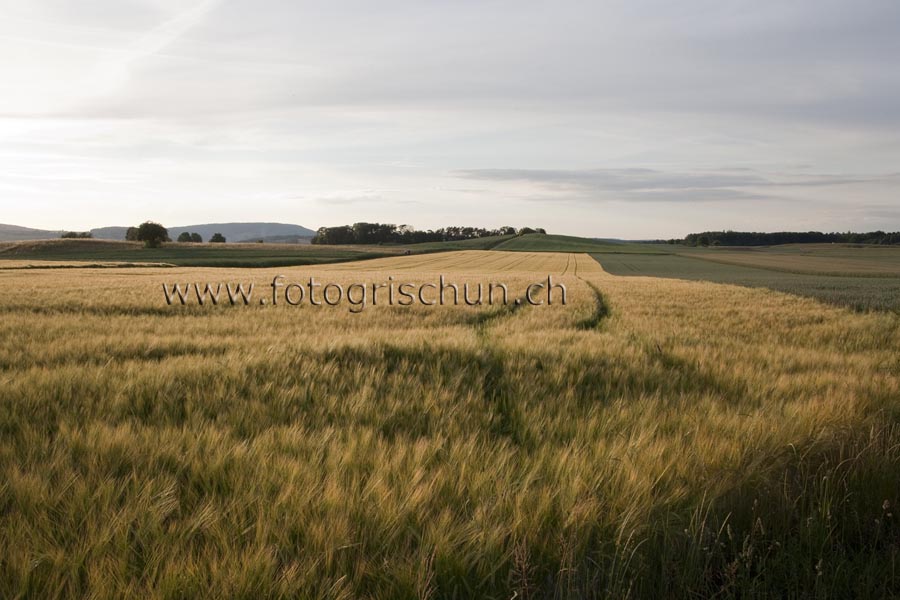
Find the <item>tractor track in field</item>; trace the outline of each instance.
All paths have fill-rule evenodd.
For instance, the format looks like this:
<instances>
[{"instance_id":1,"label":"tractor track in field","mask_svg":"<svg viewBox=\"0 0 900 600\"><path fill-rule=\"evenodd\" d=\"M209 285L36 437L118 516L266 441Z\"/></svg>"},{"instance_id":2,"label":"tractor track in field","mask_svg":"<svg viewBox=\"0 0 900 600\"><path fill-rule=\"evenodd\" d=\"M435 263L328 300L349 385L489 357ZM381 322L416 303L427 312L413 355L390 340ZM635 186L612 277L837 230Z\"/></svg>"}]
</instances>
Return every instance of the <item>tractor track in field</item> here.
<instances>
[{"instance_id":1,"label":"tractor track in field","mask_svg":"<svg viewBox=\"0 0 900 600\"><path fill-rule=\"evenodd\" d=\"M568 272L570 268L570 265L572 261L572 254L567 254L567 259L566 266L561 275L561 276L565 276Z\"/></svg>"},{"instance_id":2,"label":"tractor track in field","mask_svg":"<svg viewBox=\"0 0 900 600\"><path fill-rule=\"evenodd\" d=\"M482 400L491 409L490 430L493 434L506 438L516 446L527 448L533 440L516 400L512 382L507 372L506 361L502 351L493 344L488 332L490 325L500 319L512 316L527 304L524 296L496 310L479 314L470 322L474 329L479 342L478 363L482 386ZM588 286L594 296L595 306L590 315L576 324L576 328L584 330L595 330L610 313L609 307L598 287L578 274L578 256L569 253L562 277L570 273Z\"/></svg>"},{"instance_id":3,"label":"tractor track in field","mask_svg":"<svg viewBox=\"0 0 900 600\"><path fill-rule=\"evenodd\" d=\"M590 289L594 297L595 305L593 310L590 315L576 324L576 328L584 330L595 330L610 316L611 312L610 307L604 295L596 285L582 277L578 273L578 260L577 255L571 255L574 263L573 273L575 277L586 284Z\"/></svg>"},{"instance_id":4,"label":"tractor track in field","mask_svg":"<svg viewBox=\"0 0 900 600\"><path fill-rule=\"evenodd\" d=\"M496 347L490 337L488 330L491 324L500 319L512 316L527 305L523 296L495 310L478 313L470 322L479 343L479 349L477 353L477 367L481 378L482 400L491 410L489 429L492 434L508 439L514 446L525 446L530 444L531 438L523 417L515 401L510 378L507 374L506 361L502 350Z\"/></svg>"}]
</instances>

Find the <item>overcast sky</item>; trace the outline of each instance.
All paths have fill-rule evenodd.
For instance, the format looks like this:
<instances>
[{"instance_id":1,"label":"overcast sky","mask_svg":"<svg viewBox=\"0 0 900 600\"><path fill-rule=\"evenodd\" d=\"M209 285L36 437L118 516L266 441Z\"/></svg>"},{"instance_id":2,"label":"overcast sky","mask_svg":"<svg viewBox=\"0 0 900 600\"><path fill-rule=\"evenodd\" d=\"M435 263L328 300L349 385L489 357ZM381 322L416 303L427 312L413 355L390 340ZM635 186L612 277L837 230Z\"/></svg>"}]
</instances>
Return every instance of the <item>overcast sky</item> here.
<instances>
[{"instance_id":1,"label":"overcast sky","mask_svg":"<svg viewBox=\"0 0 900 600\"><path fill-rule=\"evenodd\" d=\"M157 220L169 225L231 221L280 221L315 227L367 220L410 224L423 229L452 224L542 226L552 232L620 238L674 237L701 230L900 230L900 4L897 0L479 1L118 0L0 0L0 222L50 229L82 229Z\"/></svg>"}]
</instances>

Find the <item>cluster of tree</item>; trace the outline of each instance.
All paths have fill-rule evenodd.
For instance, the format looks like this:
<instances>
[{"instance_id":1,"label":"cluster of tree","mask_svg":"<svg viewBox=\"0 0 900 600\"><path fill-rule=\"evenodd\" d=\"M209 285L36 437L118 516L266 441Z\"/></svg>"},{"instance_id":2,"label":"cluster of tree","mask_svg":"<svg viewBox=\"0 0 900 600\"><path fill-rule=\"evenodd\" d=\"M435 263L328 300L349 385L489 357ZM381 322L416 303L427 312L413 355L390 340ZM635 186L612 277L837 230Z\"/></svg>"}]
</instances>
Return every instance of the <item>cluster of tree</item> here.
<instances>
[{"instance_id":1,"label":"cluster of tree","mask_svg":"<svg viewBox=\"0 0 900 600\"><path fill-rule=\"evenodd\" d=\"M61 238L66 239L89 239L93 237L93 234L90 232L81 232L67 231L62 233Z\"/></svg>"},{"instance_id":2,"label":"cluster of tree","mask_svg":"<svg viewBox=\"0 0 900 600\"><path fill-rule=\"evenodd\" d=\"M161 225L149 221L139 226L128 227L125 237L126 241L146 241L139 238L140 232L140 228L144 226L145 238L148 232L152 232L159 233L159 230L154 227L149 227L153 225L158 225L163 229L162 237L159 241L160 243L171 241L165 228Z\"/></svg>"},{"instance_id":3,"label":"cluster of tree","mask_svg":"<svg viewBox=\"0 0 900 600\"><path fill-rule=\"evenodd\" d=\"M126 240L131 241L142 241L146 247L154 248L159 246L163 243L172 241L169 236L168 231L163 225L151 221L147 221L136 227L129 227L126 231ZM189 233L185 232L180 234L177 241L182 242L202 243L202 236L196 233ZM212 243L225 243L226 239L224 235L217 232L212 235L209 241Z\"/></svg>"},{"instance_id":4,"label":"cluster of tree","mask_svg":"<svg viewBox=\"0 0 900 600\"><path fill-rule=\"evenodd\" d=\"M883 231L877 231L865 233L825 233L812 231L808 232L776 232L772 233L750 232L723 231L713 232L692 233L677 242L690 246L757 246L799 243L848 243L871 244L900 244L900 232L887 233ZM668 243L677 243L674 239Z\"/></svg>"},{"instance_id":5,"label":"cluster of tree","mask_svg":"<svg viewBox=\"0 0 900 600\"><path fill-rule=\"evenodd\" d=\"M136 227L129 227L126 231L126 241L142 241L146 247L154 248L158 247L165 242L171 242L167 229L163 225L151 221L147 221Z\"/></svg>"},{"instance_id":6,"label":"cluster of tree","mask_svg":"<svg viewBox=\"0 0 900 600\"><path fill-rule=\"evenodd\" d=\"M488 237L510 235L522 235L532 233L547 233L543 228L523 228L518 230L509 226L492 229L473 227L447 227L434 230L417 230L411 226L390 224L358 222L352 225L319 228L311 241L312 244L332 245L337 244L407 244L433 242L455 241Z\"/></svg>"},{"instance_id":7,"label":"cluster of tree","mask_svg":"<svg viewBox=\"0 0 900 600\"><path fill-rule=\"evenodd\" d=\"M197 233L193 233L183 232L178 236L177 241L181 243L202 243L203 241L202 236Z\"/></svg>"}]
</instances>

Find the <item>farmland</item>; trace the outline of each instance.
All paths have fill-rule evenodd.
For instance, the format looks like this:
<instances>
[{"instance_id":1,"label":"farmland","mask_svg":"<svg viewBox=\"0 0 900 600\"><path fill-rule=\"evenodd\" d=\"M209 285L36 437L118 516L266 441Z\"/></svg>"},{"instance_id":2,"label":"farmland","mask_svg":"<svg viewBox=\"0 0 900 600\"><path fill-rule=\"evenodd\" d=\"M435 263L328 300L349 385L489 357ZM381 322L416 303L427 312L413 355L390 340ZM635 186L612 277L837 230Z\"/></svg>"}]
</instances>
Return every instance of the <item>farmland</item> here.
<instances>
[{"instance_id":1,"label":"farmland","mask_svg":"<svg viewBox=\"0 0 900 600\"><path fill-rule=\"evenodd\" d=\"M598 252L621 253L648 253L652 254L670 252L666 246L598 240L573 236L529 234L514 237L494 247L495 250L537 252L568 252L585 253Z\"/></svg>"},{"instance_id":2,"label":"farmland","mask_svg":"<svg viewBox=\"0 0 900 600\"><path fill-rule=\"evenodd\" d=\"M413 244L407 244L400 246L405 250L409 250L412 252L458 250L489 250L515 237L511 235L505 235L503 236L493 236L454 241L434 242L429 242Z\"/></svg>"},{"instance_id":3,"label":"farmland","mask_svg":"<svg viewBox=\"0 0 900 600\"><path fill-rule=\"evenodd\" d=\"M659 246L605 242L568 236L531 234L522 236L507 235L463 240L400 245L396 244L374 245L249 244L202 244L168 243L158 248L144 248L141 243L100 240L49 240L0 243L0 268L20 267L29 265L46 267L65 262L70 267L122 265L126 263L132 266L275 267L336 263L410 253L414 254L463 250L496 250L537 252L659 252Z\"/></svg>"},{"instance_id":4,"label":"farmland","mask_svg":"<svg viewBox=\"0 0 900 600\"><path fill-rule=\"evenodd\" d=\"M897 504L900 500L900 317L890 312L859 312L768 289L657 277L620 277L606 271L660 274L659 260L678 260L701 271L726 265L687 257L608 253L531 252L494 249L375 258L361 262L254 270L200 267L0 270L0 433L0 597L529 598L771 596L872 597L899 594ZM569 288L567 305L506 307L373 306L361 314L324 306L165 306L162 282L253 282L263 290L277 273L295 281L313 275L324 281L432 281L439 272L460 282L504 281L515 291L551 275Z\"/></svg>"},{"instance_id":5,"label":"farmland","mask_svg":"<svg viewBox=\"0 0 900 600\"><path fill-rule=\"evenodd\" d=\"M700 248L680 249L676 251L687 256L731 264L763 268L795 273L821 275L876 277L900 277L900 246L869 246L842 244L789 244L780 246L747 248Z\"/></svg>"},{"instance_id":6,"label":"farmland","mask_svg":"<svg viewBox=\"0 0 900 600\"><path fill-rule=\"evenodd\" d=\"M900 264L900 248L874 248L868 253L854 249L842 256L835 256L821 249L808 250L804 253L796 252L771 252L731 250L717 251L692 251L679 254L592 254L610 274L628 276L647 276L712 282L764 288L814 298L821 301L862 311L873 310L900 311L900 275L893 275Z\"/></svg>"},{"instance_id":7,"label":"farmland","mask_svg":"<svg viewBox=\"0 0 900 600\"><path fill-rule=\"evenodd\" d=\"M26 242L0 243L0 268L26 266L30 264L38 266L50 266L59 262L73 263L68 266L110 265L119 263L142 264L153 264L169 266L239 267L268 267L318 264L354 260L400 253L401 249L360 246L315 246L308 244L190 244L169 243L157 248L144 248L142 243L99 240L45 240Z\"/></svg>"}]
</instances>

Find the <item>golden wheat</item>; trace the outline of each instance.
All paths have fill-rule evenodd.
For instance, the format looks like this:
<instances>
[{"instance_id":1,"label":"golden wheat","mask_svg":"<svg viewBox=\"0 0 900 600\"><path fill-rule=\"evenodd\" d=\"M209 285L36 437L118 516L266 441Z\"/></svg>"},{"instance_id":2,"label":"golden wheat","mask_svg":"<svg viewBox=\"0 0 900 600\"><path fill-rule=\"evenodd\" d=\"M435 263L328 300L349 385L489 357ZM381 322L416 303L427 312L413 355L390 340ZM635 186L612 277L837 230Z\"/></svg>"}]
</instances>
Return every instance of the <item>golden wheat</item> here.
<instances>
[{"instance_id":1,"label":"golden wheat","mask_svg":"<svg viewBox=\"0 0 900 600\"><path fill-rule=\"evenodd\" d=\"M588 255L466 251L323 266L274 269L32 269L0 271L0 384L0 596L9 597L597 597L778 594L795 595L895 594L898 533L891 510L900 501L897 418L900 393L900 319L890 314L860 314L765 290L651 278L609 276ZM517 293L550 275L568 287L566 306L370 306L355 315L344 306L166 306L162 283L253 282L259 298L277 273L300 283L312 275L324 282L432 281L440 273L457 283L502 282Z\"/></svg>"}]
</instances>

